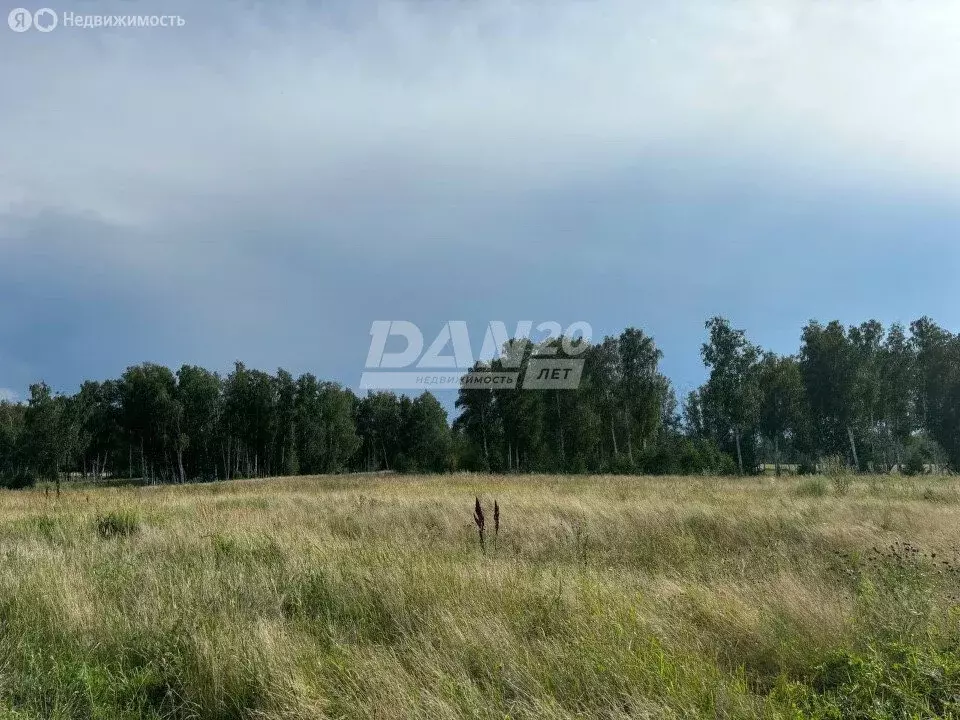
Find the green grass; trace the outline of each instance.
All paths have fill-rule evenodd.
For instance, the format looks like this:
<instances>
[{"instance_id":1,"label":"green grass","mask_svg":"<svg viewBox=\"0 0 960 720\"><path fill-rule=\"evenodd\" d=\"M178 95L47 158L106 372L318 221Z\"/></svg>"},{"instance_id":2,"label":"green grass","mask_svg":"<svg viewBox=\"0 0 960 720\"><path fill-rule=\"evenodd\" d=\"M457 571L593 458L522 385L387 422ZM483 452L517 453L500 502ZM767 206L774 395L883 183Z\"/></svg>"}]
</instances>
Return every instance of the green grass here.
<instances>
[{"instance_id":1,"label":"green grass","mask_svg":"<svg viewBox=\"0 0 960 720\"><path fill-rule=\"evenodd\" d=\"M59 500L33 491L0 492L0 719L5 718L900 718L960 717L960 487L952 480L876 477L837 482L807 478L760 479L499 477L459 475L450 477L360 477L302 478L177 487L67 490ZM487 510L487 547L481 551L471 513L478 494ZM493 498L501 506L501 532L492 533Z\"/></svg>"}]
</instances>

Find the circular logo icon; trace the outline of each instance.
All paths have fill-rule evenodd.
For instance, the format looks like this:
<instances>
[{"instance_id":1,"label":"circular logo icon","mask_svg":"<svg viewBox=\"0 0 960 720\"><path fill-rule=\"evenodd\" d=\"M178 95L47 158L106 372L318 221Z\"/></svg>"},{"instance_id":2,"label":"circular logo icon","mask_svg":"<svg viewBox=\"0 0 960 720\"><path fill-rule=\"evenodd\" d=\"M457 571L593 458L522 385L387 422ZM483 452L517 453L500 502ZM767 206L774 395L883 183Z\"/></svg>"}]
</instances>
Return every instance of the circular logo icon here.
<instances>
[{"instance_id":1,"label":"circular logo icon","mask_svg":"<svg viewBox=\"0 0 960 720\"><path fill-rule=\"evenodd\" d=\"M49 32L55 29L58 24L58 16L56 12L49 8L41 8L34 13L33 18L33 23L36 29L41 32Z\"/></svg>"},{"instance_id":2,"label":"circular logo icon","mask_svg":"<svg viewBox=\"0 0 960 720\"><path fill-rule=\"evenodd\" d=\"M30 11L24 8L15 8L8 13L8 24L11 30L18 32L24 32L30 29L33 23L33 19Z\"/></svg>"}]
</instances>

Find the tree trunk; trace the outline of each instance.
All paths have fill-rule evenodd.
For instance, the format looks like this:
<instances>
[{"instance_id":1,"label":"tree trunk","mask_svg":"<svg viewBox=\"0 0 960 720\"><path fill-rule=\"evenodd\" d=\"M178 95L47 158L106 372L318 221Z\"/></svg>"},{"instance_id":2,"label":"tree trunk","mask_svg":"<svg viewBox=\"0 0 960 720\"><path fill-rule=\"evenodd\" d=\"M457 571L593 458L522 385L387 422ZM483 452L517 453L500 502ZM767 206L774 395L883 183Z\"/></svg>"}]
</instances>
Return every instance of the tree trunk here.
<instances>
[{"instance_id":1,"label":"tree trunk","mask_svg":"<svg viewBox=\"0 0 960 720\"><path fill-rule=\"evenodd\" d=\"M853 431L851 427L847 425L847 431L849 440L851 447L852 452L855 471L859 472L860 468L855 440Z\"/></svg>"},{"instance_id":2,"label":"tree trunk","mask_svg":"<svg viewBox=\"0 0 960 720\"><path fill-rule=\"evenodd\" d=\"M775 476L780 478L781 472L780 456L779 447L779 436L775 436L775 446L774 450L775 458Z\"/></svg>"},{"instance_id":3,"label":"tree trunk","mask_svg":"<svg viewBox=\"0 0 960 720\"><path fill-rule=\"evenodd\" d=\"M894 461L898 469L902 466L902 462L901 447L899 441L895 442L892 436L892 432L891 430L890 443L893 448L894 452ZM889 471L892 472L892 466Z\"/></svg>"},{"instance_id":4,"label":"tree trunk","mask_svg":"<svg viewBox=\"0 0 960 720\"><path fill-rule=\"evenodd\" d=\"M737 454L739 471L740 476L744 476L744 471L741 444L740 431L736 429L735 434L735 438Z\"/></svg>"},{"instance_id":5,"label":"tree trunk","mask_svg":"<svg viewBox=\"0 0 960 720\"><path fill-rule=\"evenodd\" d=\"M559 391L555 391L555 403L557 414L559 438L560 461L562 466L565 465L565 448L562 415L559 400L560 398Z\"/></svg>"},{"instance_id":6,"label":"tree trunk","mask_svg":"<svg viewBox=\"0 0 960 720\"><path fill-rule=\"evenodd\" d=\"M483 411L481 405L481 424L483 440L484 453L484 457L487 471L489 472L491 469L490 465L487 432L485 417L485 413Z\"/></svg>"},{"instance_id":7,"label":"tree trunk","mask_svg":"<svg viewBox=\"0 0 960 720\"><path fill-rule=\"evenodd\" d=\"M618 449L616 436L615 429L615 425L614 416L611 412L610 420L611 436L613 445L614 457L618 457Z\"/></svg>"}]
</instances>

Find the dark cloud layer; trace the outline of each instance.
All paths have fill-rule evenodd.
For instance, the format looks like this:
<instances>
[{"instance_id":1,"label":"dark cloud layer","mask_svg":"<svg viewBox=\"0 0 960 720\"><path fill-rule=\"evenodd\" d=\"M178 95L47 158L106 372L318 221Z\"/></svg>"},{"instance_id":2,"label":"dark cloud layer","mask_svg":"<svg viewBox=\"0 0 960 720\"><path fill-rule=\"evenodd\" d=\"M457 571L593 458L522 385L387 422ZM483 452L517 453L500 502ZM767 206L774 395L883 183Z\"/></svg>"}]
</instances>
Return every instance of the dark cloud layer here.
<instances>
[{"instance_id":1,"label":"dark cloud layer","mask_svg":"<svg viewBox=\"0 0 960 720\"><path fill-rule=\"evenodd\" d=\"M951 272L958 267L959 101L944 72L960 60L951 33L960 12L932 2L911 3L909 15L893 4L727 3L511 2L467 4L389 2L251 5L85 4L83 12L182 13L184 29L57 30L48 34L7 34L0 45L0 81L11 97L0 118L0 393L19 392L40 376L66 390L144 360L228 369L235 358L260 367L308 370L355 386L363 365L373 319L410 319L429 335L448 319L468 319L480 338L488 320L588 320L601 335L633 323L651 331L667 352L666 369L683 389L700 380L698 352L705 317L724 312L764 344L788 352L807 318L909 320L925 312L956 328L960 323Z\"/></svg>"}]
</instances>

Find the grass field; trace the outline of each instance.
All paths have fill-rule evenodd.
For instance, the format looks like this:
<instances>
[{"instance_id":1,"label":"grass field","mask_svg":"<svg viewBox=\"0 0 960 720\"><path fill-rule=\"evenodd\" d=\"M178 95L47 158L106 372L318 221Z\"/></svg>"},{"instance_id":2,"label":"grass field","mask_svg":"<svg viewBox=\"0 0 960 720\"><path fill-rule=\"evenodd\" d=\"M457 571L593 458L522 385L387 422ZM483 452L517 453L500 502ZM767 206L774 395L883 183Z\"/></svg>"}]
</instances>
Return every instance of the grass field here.
<instances>
[{"instance_id":1,"label":"grass field","mask_svg":"<svg viewBox=\"0 0 960 720\"><path fill-rule=\"evenodd\" d=\"M38 491L0 493L0 707L0 717L394 718L953 717L960 708L960 484L950 479L757 479L461 477L319 477L189 486L66 491L59 500ZM487 511L487 543L481 552L471 514L478 493ZM492 534L493 498L502 512L499 536Z\"/></svg>"}]
</instances>

